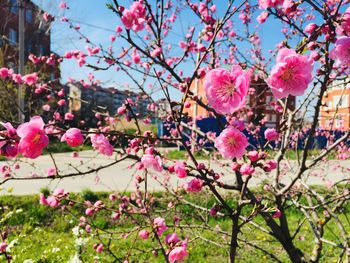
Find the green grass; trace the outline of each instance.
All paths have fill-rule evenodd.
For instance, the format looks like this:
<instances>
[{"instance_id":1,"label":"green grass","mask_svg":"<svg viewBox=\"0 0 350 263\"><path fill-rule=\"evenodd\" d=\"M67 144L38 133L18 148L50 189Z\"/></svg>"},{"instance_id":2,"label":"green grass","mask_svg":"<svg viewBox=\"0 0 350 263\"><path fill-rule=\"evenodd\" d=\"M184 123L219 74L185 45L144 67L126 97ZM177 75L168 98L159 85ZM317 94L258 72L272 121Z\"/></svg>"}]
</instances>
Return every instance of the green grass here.
<instances>
[{"instance_id":1,"label":"green grass","mask_svg":"<svg viewBox=\"0 0 350 263\"><path fill-rule=\"evenodd\" d=\"M75 253L75 238L71 230L78 222L80 216L84 214L84 209L81 205L67 206L66 212L59 208L55 209L39 205L38 196L0 196L0 214L2 218L12 212L6 221L0 221L1 230L8 233L8 241L15 242L10 253L15 256L13 262L22 262L27 259L31 259L35 262L68 262ZM215 229L230 232L231 223L228 219L208 217L206 213L195 211L192 207L182 204L177 204L177 213L182 219L181 224L201 225L200 221L204 220L214 231L202 229L188 228L178 229L177 234L182 238L188 237L195 240L188 245L190 254L185 262L227 262L228 251L225 245L230 241L226 236L218 234ZM246 237L253 242L277 255L283 262L289 262L287 255L278 243L268 235L247 224L242 228L241 238ZM155 240L149 239L145 241L135 237L135 233L123 239L117 234L110 248L118 257L123 257L131 246L148 251L156 244ZM103 236L103 231L124 231L131 230L136 226L128 220L122 219L114 222L110 217L110 212L103 211L93 216L94 224L100 228L102 240L107 241ZM238 252L238 262L274 262L269 257L247 245L241 243ZM85 262L92 262L92 258L99 257L101 262L112 262L113 258L106 253L98 254L93 250L93 244L100 242L96 235L91 235L83 249ZM170 212L162 212L169 202L174 200L166 194L160 193L153 193L158 201L152 206L157 215L167 218L168 223L173 222L174 210ZM109 207L114 204L116 211L119 205L108 200L108 193L99 193L86 190L79 194L71 194L71 198L81 203L84 199L94 201L98 199L103 200ZM305 222L296 238L296 243L299 248L311 252L313 239L309 225ZM190 202L210 208L215 203L215 199L205 192L198 194L194 194L183 196ZM141 253L130 258L130 262L165 262L160 255L156 257L148 253ZM296 208L290 207L286 213L290 223L291 231L295 230L302 215ZM328 245L325 245L325 251L320 262L333 262L339 256L339 251ZM336 236L339 234L335 223L331 221L325 231L325 238L337 242ZM235 205L237 199L233 194L226 197L231 205ZM350 207L349 204L339 217L344 220L344 213L349 213ZM258 224L263 223L263 219L258 216L253 220ZM242 212L246 215L251 211L247 208ZM171 228L165 233L172 233ZM197 237L201 236L204 240Z\"/></svg>"},{"instance_id":2,"label":"green grass","mask_svg":"<svg viewBox=\"0 0 350 263\"><path fill-rule=\"evenodd\" d=\"M184 150L172 150L167 152L166 151L166 156L168 159L177 160L183 160L188 158L188 153ZM298 149L298 153L294 150L288 150L285 155L285 158L291 160L297 160L299 155L300 160L302 157L303 151ZM194 153L194 156L198 159L209 159L209 156L213 154L213 152L207 151L209 155L203 151L199 151ZM309 150L309 154L308 159L312 159L322 153L322 150L316 149L311 149L313 150ZM270 157L270 158L274 158L276 156L277 152L278 151L268 150L267 152ZM336 154L333 150L328 156L328 159L331 160L336 159ZM221 158L220 156L216 155L216 158Z\"/></svg>"},{"instance_id":3,"label":"green grass","mask_svg":"<svg viewBox=\"0 0 350 263\"><path fill-rule=\"evenodd\" d=\"M92 146L90 145L86 145L84 144L77 147L72 147L70 146L65 143L59 142L52 142L44 149L43 154L56 153L61 153L78 151L91 150L92 148Z\"/></svg>"},{"instance_id":4,"label":"green grass","mask_svg":"<svg viewBox=\"0 0 350 263\"><path fill-rule=\"evenodd\" d=\"M188 159L188 153L184 150L173 150L166 152L165 157L172 160L184 160ZM207 154L202 151L197 151L199 152L195 152L194 155L197 159L207 159L209 158Z\"/></svg>"}]
</instances>

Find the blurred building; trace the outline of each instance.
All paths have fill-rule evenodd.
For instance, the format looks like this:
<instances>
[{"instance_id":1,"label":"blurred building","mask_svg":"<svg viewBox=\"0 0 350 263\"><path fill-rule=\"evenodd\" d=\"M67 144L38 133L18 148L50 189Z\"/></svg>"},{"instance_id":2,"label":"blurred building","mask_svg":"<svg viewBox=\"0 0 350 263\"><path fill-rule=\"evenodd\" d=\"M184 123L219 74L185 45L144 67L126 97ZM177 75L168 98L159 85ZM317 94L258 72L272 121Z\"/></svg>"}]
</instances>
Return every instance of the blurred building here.
<instances>
[{"instance_id":1,"label":"blurred building","mask_svg":"<svg viewBox=\"0 0 350 263\"><path fill-rule=\"evenodd\" d=\"M350 126L350 106L349 102L350 90L347 83L350 80L345 79L343 80L338 80L333 82L327 89L322 100L322 104L319 121L321 128L329 130L340 129L349 130Z\"/></svg>"},{"instance_id":2,"label":"blurred building","mask_svg":"<svg viewBox=\"0 0 350 263\"><path fill-rule=\"evenodd\" d=\"M276 106L279 105L271 90L268 86L264 80L260 79L259 80L251 82L251 89L247 98L247 104L246 109L248 110L247 119L246 118L247 123L252 123L256 125L261 124L266 127L272 127L276 128L279 126L281 118L281 114L276 110ZM288 96L287 105L288 109L293 110L295 109L296 101L296 97L292 96ZM285 102L287 99L281 99Z\"/></svg>"},{"instance_id":3,"label":"blurred building","mask_svg":"<svg viewBox=\"0 0 350 263\"><path fill-rule=\"evenodd\" d=\"M111 116L116 115L117 109L123 105L126 99L131 99L135 104L131 109L141 118L147 117L148 111L147 107L150 102L150 100L141 93L137 93L125 90L120 90L113 87L105 88L96 85L94 86L90 86L82 85L79 81L74 83L69 83L66 85L69 90L69 111L77 116L79 120L84 121L89 126L95 126L98 121L95 117L96 112Z\"/></svg>"},{"instance_id":4,"label":"blurred building","mask_svg":"<svg viewBox=\"0 0 350 263\"><path fill-rule=\"evenodd\" d=\"M256 125L262 124L266 127L278 127L280 120L280 114L274 110L274 106L277 102L272 93L270 89L264 80L259 80L251 83L251 89L247 98L246 108L247 112L245 121L248 123L252 123ZM185 108L184 111L186 113L191 117L204 118L210 117L210 112L196 103L190 100L191 106L190 108ZM207 105L207 101L203 84L203 79L199 80L195 80L191 85L190 90L200 98ZM288 100L288 109L295 109L295 97L291 96Z\"/></svg>"},{"instance_id":5,"label":"blurred building","mask_svg":"<svg viewBox=\"0 0 350 263\"><path fill-rule=\"evenodd\" d=\"M27 62L29 54L33 54L36 56L49 56L51 53L51 23L43 18L44 11L32 2L28 0L21 0L24 8L24 47L24 56ZM18 46L19 36L19 0L0 0L0 46L2 57L1 66L5 66L11 68L16 72L18 71L18 54L19 50ZM39 70L39 66L42 74L47 73L47 80L58 80L60 76L58 66L51 66L44 63L35 67L32 64L32 69L27 69L28 73Z\"/></svg>"}]
</instances>

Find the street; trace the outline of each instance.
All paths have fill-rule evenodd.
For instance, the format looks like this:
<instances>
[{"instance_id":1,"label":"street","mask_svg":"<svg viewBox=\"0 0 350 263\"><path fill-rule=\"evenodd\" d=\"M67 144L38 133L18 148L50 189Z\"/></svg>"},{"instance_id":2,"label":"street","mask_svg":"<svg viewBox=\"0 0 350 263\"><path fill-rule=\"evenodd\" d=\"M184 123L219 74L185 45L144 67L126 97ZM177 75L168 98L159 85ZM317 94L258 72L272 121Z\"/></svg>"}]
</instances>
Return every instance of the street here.
<instances>
[{"instance_id":1,"label":"street","mask_svg":"<svg viewBox=\"0 0 350 263\"><path fill-rule=\"evenodd\" d=\"M135 167L131 167L135 162L131 160L125 160L121 162L92 173L60 179L10 180L2 185L2 194L12 194L16 195L37 194L43 188L48 188L52 190L59 187L63 188L69 192L79 192L85 189L89 189L93 191L131 191L135 189L134 182L135 175L141 175L143 172L137 171ZM107 165L113 162L113 159L98 154L92 151L79 152L79 158L73 158L71 153L62 153L53 155L60 175L65 175L79 172L81 173ZM335 181L349 177L347 172L342 172L339 166L350 167L350 161L330 161L330 163L324 164L322 168L314 170L307 180L308 184L321 184L326 185L331 181ZM47 169L55 167L53 160L49 155L44 155L34 160L22 158L20 164L20 169L13 171L14 177L43 176L47 176ZM210 166L217 172L222 172L226 175L221 180L227 183L233 183L234 179L232 171L227 167L223 167L218 163L211 163ZM273 178L273 174L268 175L263 173L254 175L250 183L251 186L257 185L264 180L271 181ZM160 191L165 188L155 179L148 175L148 190L153 191ZM175 187L184 183L186 179L178 179L174 173L168 180L170 186ZM289 173L282 178L282 181L286 183L290 181L290 177L293 173L295 164L291 162L288 167ZM319 176L315 176L317 171L321 171L329 177L325 180ZM162 174L155 174L160 181L166 180L166 175ZM208 161L202 161L207 165L209 165ZM1 165L7 162L0 162ZM13 164L13 160L8 163Z\"/></svg>"}]
</instances>

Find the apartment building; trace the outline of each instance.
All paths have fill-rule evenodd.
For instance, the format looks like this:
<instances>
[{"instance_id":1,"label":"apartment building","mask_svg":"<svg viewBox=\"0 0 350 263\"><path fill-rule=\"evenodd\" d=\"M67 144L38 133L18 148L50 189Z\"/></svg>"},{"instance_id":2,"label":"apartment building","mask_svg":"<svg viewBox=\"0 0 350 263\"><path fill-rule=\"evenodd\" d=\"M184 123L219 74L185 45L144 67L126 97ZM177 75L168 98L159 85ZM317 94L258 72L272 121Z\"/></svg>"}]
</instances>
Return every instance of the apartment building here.
<instances>
[{"instance_id":1,"label":"apartment building","mask_svg":"<svg viewBox=\"0 0 350 263\"><path fill-rule=\"evenodd\" d=\"M322 104L319 121L320 127L327 130L340 129L349 130L350 126L350 107L349 100L350 92L349 79L335 80L328 88L323 97Z\"/></svg>"}]
</instances>

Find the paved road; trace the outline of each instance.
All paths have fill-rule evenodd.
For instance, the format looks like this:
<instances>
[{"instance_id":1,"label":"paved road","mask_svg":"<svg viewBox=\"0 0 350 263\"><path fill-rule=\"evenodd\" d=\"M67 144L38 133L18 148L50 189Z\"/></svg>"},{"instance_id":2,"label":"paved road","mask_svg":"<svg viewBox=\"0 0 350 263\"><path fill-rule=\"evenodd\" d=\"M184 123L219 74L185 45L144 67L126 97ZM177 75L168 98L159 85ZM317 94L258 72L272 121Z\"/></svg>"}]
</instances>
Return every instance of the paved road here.
<instances>
[{"instance_id":1,"label":"paved road","mask_svg":"<svg viewBox=\"0 0 350 263\"><path fill-rule=\"evenodd\" d=\"M78 192L86 189L90 189L94 191L114 191L135 190L133 183L135 175L141 174L132 167L134 161L126 160L114 165L96 172L77 177L51 180L11 180L2 185L3 189L1 193L5 194L9 189L13 189L11 193L16 195L35 194L39 192L41 188L48 188L53 190L59 186L70 192ZM113 159L99 155L92 151L85 151L80 153L79 158L73 158L71 153L55 154L55 161L60 174L65 174L76 173L77 171L84 172L112 163ZM20 164L22 168L13 171L16 177L30 176L34 173L38 175L47 175L47 169L55 166L53 161L49 155L45 155L34 160L22 159ZM339 169L339 163L343 166L350 168L350 161L339 162L333 161L331 164L325 164L323 168L328 177L327 181L318 176L310 176L308 182L312 184L325 184L329 180L336 180L346 178L350 178L349 172ZM156 180L164 181L166 176L162 174L158 174L157 179L149 178L148 185L148 190L164 190L164 187ZM222 181L229 182L233 182L232 172L226 167L222 167L218 164L212 163L211 166L216 171L226 173ZM175 187L184 183L184 179L177 179L175 175L169 178L169 185ZM263 180L271 180L265 175L258 175L250 183L255 186ZM292 174L294 166L293 163L288 165L288 169ZM288 174L283 177L283 181L287 182L291 180ZM1 165L6 162L0 162Z\"/></svg>"}]
</instances>

